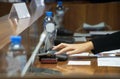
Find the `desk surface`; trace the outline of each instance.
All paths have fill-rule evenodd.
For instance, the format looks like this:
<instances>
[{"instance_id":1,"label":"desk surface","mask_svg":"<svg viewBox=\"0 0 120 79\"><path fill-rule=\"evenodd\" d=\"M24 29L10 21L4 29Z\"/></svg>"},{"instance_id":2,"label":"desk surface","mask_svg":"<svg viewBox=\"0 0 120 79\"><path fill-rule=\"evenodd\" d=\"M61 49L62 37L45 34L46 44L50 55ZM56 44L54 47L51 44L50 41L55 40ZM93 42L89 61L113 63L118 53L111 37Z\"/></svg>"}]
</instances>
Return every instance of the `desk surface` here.
<instances>
[{"instance_id":1,"label":"desk surface","mask_svg":"<svg viewBox=\"0 0 120 79\"><path fill-rule=\"evenodd\" d=\"M48 78L57 77L61 78L59 77L66 78L73 78L71 77L76 78L106 78L104 77L111 78L120 78L119 73L120 75L120 68L118 67L111 67L105 66L107 67L101 67L97 65L97 58L95 57L81 57L77 56L79 57L69 57L68 61L62 61L60 63L60 61L56 64L41 64L40 60L39 62L39 57L36 57L36 61L35 59L34 66L32 66L36 68L37 68L37 72L36 69L35 72L33 67L33 72L33 73L38 72L35 74L37 75L39 73L38 77L44 77ZM91 65L68 65L68 62L70 60L85 61L91 61ZM39 72L40 71L42 72ZM41 74L43 75L40 75Z\"/></svg>"},{"instance_id":2,"label":"desk surface","mask_svg":"<svg viewBox=\"0 0 120 79\"><path fill-rule=\"evenodd\" d=\"M120 78L120 68L118 67L111 67L105 66L107 67L101 67L97 66L97 58L80 58L82 57L69 58L69 60L77 60L84 61L88 60L86 61L91 61L91 65L84 65L78 66L68 65L67 66L68 62L69 61L59 62L56 64L41 64L38 59L38 57L36 57L36 59L32 67L37 71L35 72L31 71L27 73L26 74L25 76L30 78L33 77L38 77L36 78L45 77L50 78L54 77L69 78L75 77L73 78L82 78L80 79L87 78L93 78L91 79L95 78L96 79L96 77L99 78L103 79L104 78ZM37 18L38 19L36 14L32 20L28 20L31 22L29 22L30 24L26 26L26 28L29 27L29 28L26 30L22 29L22 34L21 31L16 34L18 34L22 35L24 39L23 40L23 44L28 51L29 55L31 55L31 53L34 49L36 45L38 42L39 37L41 28L40 24L38 25L35 18ZM10 35L13 32L12 25L8 25L11 23L7 20L6 19L3 23L4 18L2 19L0 19L1 23L0 21L1 28L2 26L2 31L0 31L0 36L1 36L0 40L2 40L0 43L1 44L5 43L4 45L6 45L6 40L7 40L8 43L9 38L8 36L5 41L5 38L3 41L3 38ZM5 61L5 57L6 47L4 47L4 48L0 50L0 75L4 76L1 74L5 73L5 70L7 65ZM7 27L7 26L11 29L6 29ZM39 20L39 23L41 23L41 20ZM4 17L7 18L7 17L8 16ZM2 45L1 49L3 47ZM41 73L39 72L40 70L41 72ZM32 26L30 27L28 26ZM4 34L6 35L3 35Z\"/></svg>"}]
</instances>

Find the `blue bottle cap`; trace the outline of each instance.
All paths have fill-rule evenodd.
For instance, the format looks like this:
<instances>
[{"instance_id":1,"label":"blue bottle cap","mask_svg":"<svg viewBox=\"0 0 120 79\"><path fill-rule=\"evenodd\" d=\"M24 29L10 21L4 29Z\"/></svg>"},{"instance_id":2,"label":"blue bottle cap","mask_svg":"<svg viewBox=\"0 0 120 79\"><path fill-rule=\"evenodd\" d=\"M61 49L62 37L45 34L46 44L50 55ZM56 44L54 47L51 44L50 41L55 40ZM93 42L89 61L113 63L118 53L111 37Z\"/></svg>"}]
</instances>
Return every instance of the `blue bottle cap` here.
<instances>
[{"instance_id":1,"label":"blue bottle cap","mask_svg":"<svg viewBox=\"0 0 120 79\"><path fill-rule=\"evenodd\" d=\"M11 43L17 44L21 43L21 41L22 37L20 36L12 36L10 37Z\"/></svg>"},{"instance_id":2,"label":"blue bottle cap","mask_svg":"<svg viewBox=\"0 0 120 79\"><path fill-rule=\"evenodd\" d=\"M47 11L46 14L46 16L52 16L53 13L51 11Z\"/></svg>"},{"instance_id":3,"label":"blue bottle cap","mask_svg":"<svg viewBox=\"0 0 120 79\"><path fill-rule=\"evenodd\" d=\"M62 6L62 1L58 1L58 5L61 6Z\"/></svg>"}]
</instances>

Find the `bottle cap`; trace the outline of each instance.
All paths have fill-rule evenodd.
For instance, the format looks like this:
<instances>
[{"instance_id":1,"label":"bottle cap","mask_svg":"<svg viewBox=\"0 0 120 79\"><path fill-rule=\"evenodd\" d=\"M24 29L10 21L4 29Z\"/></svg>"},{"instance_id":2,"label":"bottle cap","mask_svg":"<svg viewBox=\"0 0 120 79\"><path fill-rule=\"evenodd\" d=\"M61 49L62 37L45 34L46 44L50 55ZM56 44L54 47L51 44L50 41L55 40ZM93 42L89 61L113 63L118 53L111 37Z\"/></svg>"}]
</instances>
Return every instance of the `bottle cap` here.
<instances>
[{"instance_id":1,"label":"bottle cap","mask_svg":"<svg viewBox=\"0 0 120 79\"><path fill-rule=\"evenodd\" d=\"M22 37L20 36L12 36L10 37L11 43L18 43L16 44L21 43L21 41Z\"/></svg>"},{"instance_id":2,"label":"bottle cap","mask_svg":"<svg viewBox=\"0 0 120 79\"><path fill-rule=\"evenodd\" d=\"M46 14L46 16L52 16L53 13L51 11L47 11Z\"/></svg>"}]
</instances>

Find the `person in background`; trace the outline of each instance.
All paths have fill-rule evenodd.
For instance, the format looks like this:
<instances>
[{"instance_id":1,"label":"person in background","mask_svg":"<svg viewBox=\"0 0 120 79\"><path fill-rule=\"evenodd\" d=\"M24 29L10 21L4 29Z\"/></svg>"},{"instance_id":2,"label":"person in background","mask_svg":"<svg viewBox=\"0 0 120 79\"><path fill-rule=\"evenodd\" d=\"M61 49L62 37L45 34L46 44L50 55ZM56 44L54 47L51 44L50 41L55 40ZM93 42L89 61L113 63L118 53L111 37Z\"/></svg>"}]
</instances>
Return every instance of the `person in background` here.
<instances>
[{"instance_id":1,"label":"person in background","mask_svg":"<svg viewBox=\"0 0 120 79\"><path fill-rule=\"evenodd\" d=\"M110 34L104 35L104 36L91 39L91 40L84 43L76 44L72 44L62 43L58 45L53 47L53 50L57 50L59 51L54 54L61 54L66 52L66 54L70 55L71 54L75 54L85 52L92 51L93 54L95 54L99 53L103 51L107 51L116 49L120 49L120 31Z\"/></svg>"}]
</instances>

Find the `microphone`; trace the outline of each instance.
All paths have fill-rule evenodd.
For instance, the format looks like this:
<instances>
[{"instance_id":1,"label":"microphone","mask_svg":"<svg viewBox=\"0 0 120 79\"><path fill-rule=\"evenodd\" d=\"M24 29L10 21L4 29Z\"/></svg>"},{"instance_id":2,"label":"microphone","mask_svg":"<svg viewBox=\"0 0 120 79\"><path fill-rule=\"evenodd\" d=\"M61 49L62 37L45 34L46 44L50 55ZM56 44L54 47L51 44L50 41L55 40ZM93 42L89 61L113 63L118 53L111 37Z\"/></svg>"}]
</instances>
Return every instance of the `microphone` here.
<instances>
[{"instance_id":1,"label":"microphone","mask_svg":"<svg viewBox=\"0 0 120 79\"><path fill-rule=\"evenodd\" d=\"M33 64L35 57L43 43L46 37L46 32L44 30L41 34L39 41L35 49L32 53L32 54L30 58L23 69L21 73L22 78L23 77L27 71L30 65Z\"/></svg>"}]
</instances>

